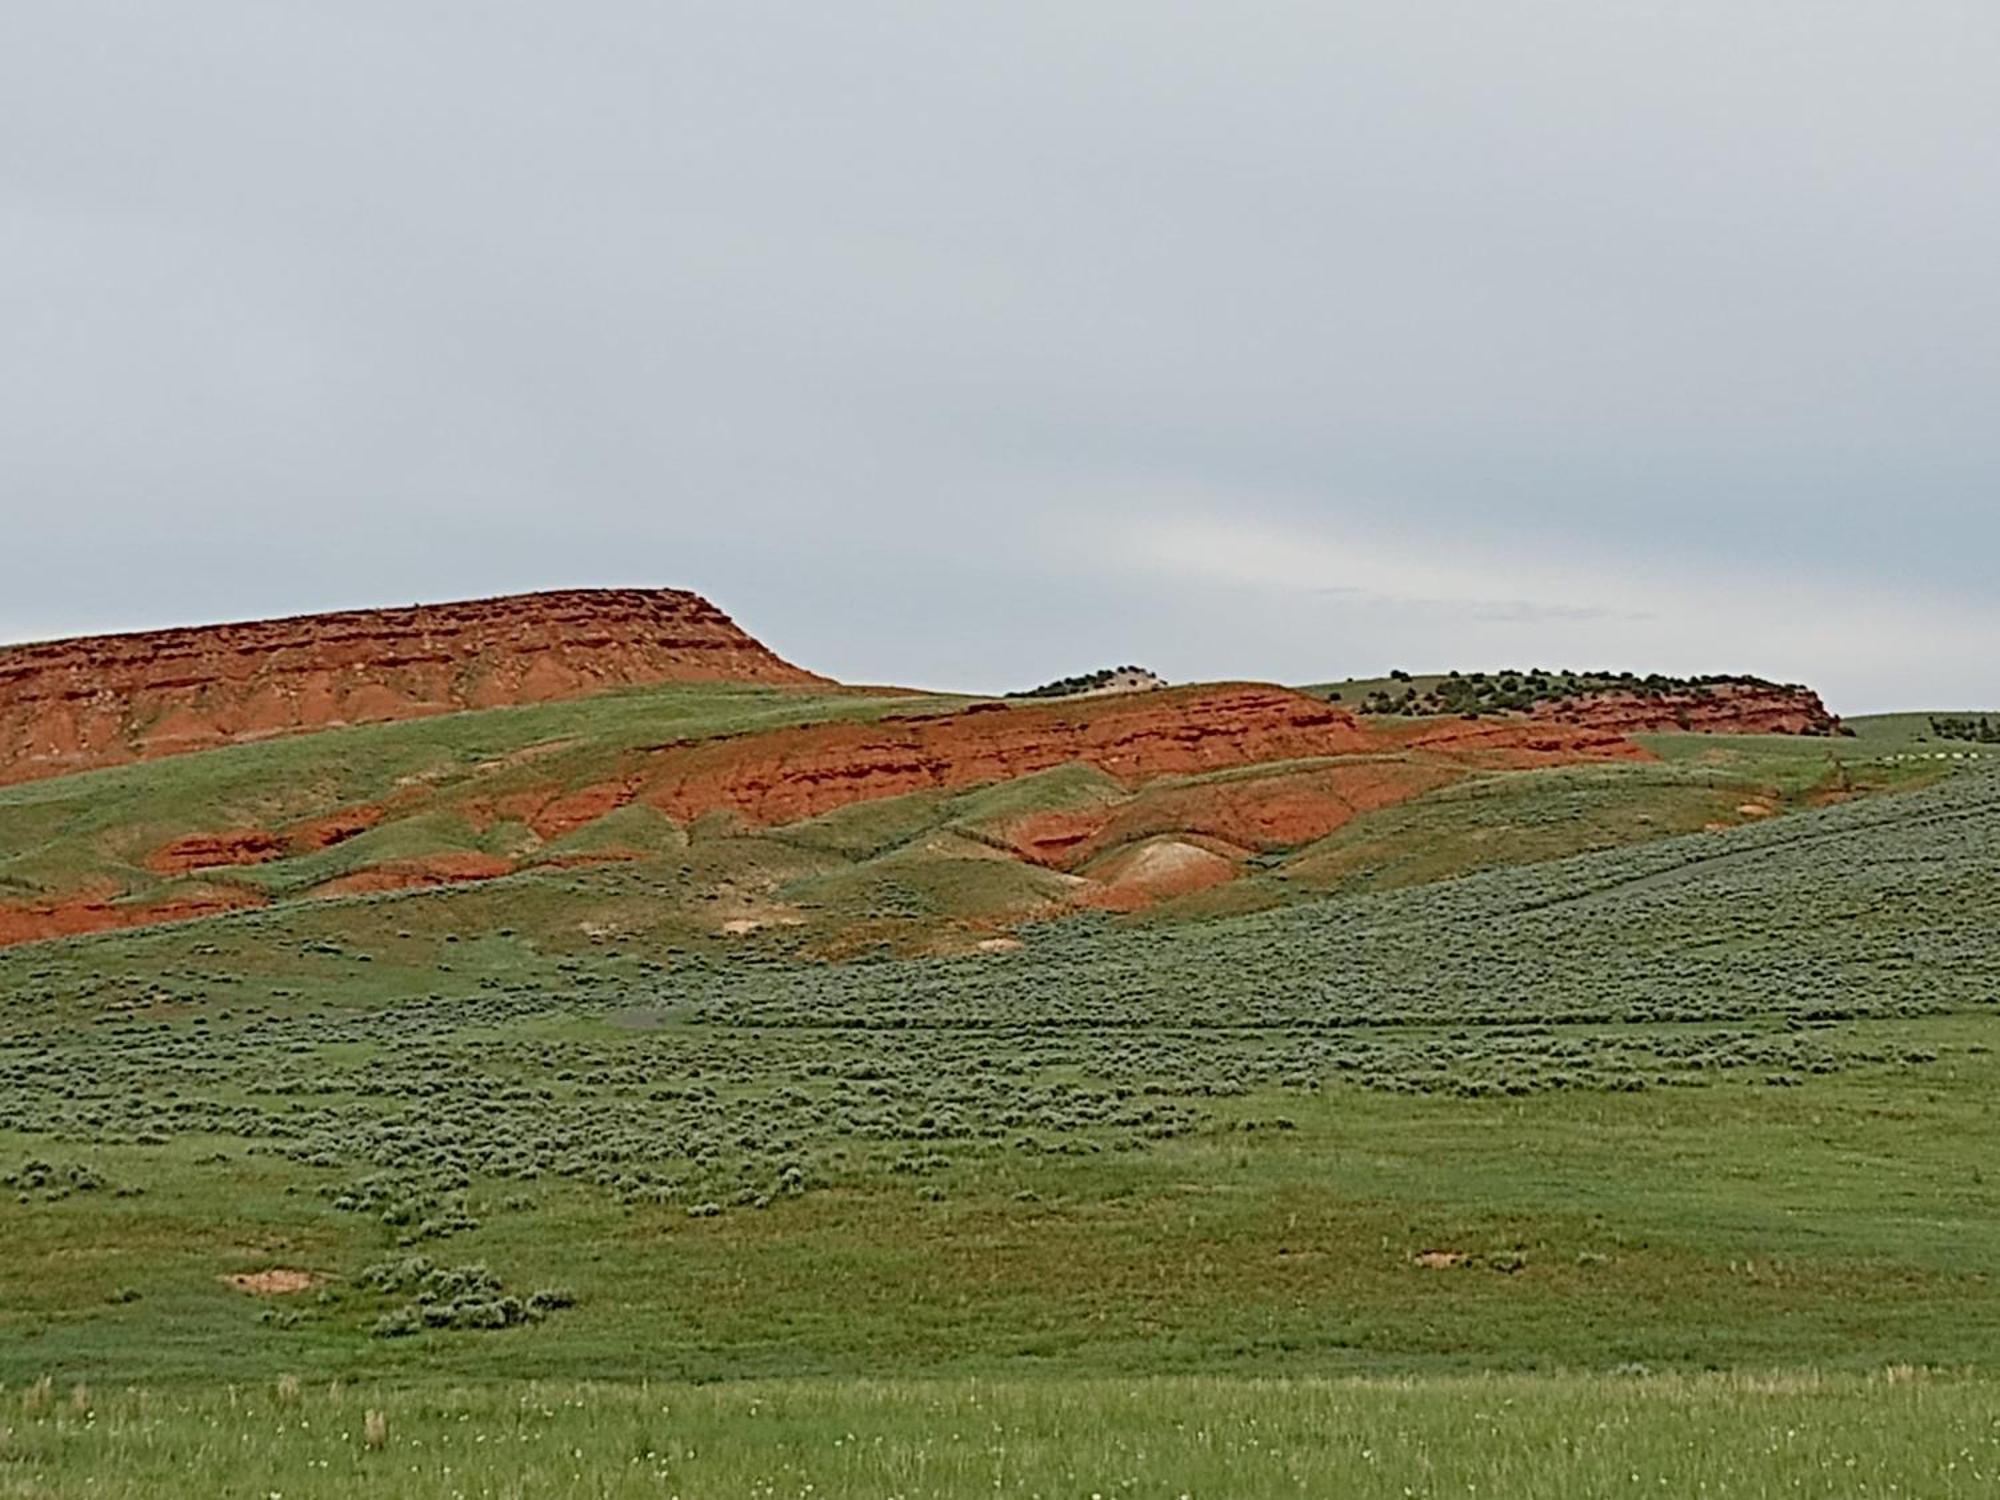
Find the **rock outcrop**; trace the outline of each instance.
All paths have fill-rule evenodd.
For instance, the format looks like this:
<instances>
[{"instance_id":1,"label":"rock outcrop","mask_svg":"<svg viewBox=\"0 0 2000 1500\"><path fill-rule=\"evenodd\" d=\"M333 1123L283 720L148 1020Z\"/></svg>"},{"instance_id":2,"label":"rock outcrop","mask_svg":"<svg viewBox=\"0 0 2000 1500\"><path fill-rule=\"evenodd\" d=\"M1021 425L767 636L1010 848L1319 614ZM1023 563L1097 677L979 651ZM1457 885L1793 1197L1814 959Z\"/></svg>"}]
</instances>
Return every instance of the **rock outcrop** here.
<instances>
[{"instance_id":1,"label":"rock outcrop","mask_svg":"<svg viewBox=\"0 0 2000 1500\"><path fill-rule=\"evenodd\" d=\"M1807 688L1744 681L1715 683L1698 690L1655 693L1621 692L1600 693L1538 705L1531 718L1619 734L1662 731L1753 734L1826 735L1842 733L1841 720L1827 710L1819 695Z\"/></svg>"},{"instance_id":2,"label":"rock outcrop","mask_svg":"<svg viewBox=\"0 0 2000 1500\"><path fill-rule=\"evenodd\" d=\"M816 683L825 681L775 656L702 597L676 590L578 590L394 609L348 611L265 621L76 639L0 648L0 785L299 731L476 709L577 698L612 688L674 682Z\"/></svg>"}]
</instances>

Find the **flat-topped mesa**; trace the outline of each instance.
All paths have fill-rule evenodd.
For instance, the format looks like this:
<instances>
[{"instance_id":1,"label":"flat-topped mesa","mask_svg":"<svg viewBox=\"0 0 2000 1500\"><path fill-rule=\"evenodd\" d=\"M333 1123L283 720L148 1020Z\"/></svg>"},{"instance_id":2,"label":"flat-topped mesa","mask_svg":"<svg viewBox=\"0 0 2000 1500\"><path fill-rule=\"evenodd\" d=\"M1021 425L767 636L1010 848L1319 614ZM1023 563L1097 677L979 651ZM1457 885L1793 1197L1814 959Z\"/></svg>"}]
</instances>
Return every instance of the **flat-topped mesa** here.
<instances>
[{"instance_id":1,"label":"flat-topped mesa","mask_svg":"<svg viewBox=\"0 0 2000 1500\"><path fill-rule=\"evenodd\" d=\"M574 699L614 688L677 682L736 682L790 686L826 681L780 659L698 594L666 588L562 591L402 608L359 610L0 647L0 785L337 725L398 720L463 710Z\"/></svg>"}]
</instances>

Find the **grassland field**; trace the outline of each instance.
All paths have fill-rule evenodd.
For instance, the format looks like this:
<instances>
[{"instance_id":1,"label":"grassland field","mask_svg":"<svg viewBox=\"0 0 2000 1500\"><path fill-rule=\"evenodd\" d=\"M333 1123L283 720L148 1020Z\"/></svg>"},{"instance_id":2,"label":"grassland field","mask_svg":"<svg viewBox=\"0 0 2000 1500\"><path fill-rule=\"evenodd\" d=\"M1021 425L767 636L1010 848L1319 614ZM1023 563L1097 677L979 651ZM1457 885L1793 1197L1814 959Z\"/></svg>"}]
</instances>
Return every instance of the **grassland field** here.
<instances>
[{"instance_id":1,"label":"grassland field","mask_svg":"<svg viewBox=\"0 0 2000 1500\"><path fill-rule=\"evenodd\" d=\"M1297 1380L1236 1378L758 1381L716 1385L433 1385L384 1393L337 1385L104 1393L31 1390L12 1436L14 1462L0 1469L0 1496L88 1493L122 1500L188 1492L189 1475L202 1476L200 1492L344 1500L398 1493L517 1500L538 1496L963 1497L1350 1496L1365 1500L1474 1495L1792 1497L1918 1496L1941 1500L1991 1495L2000 1449L1989 1387L1977 1380L1892 1369L1873 1376L1644 1374Z\"/></svg>"},{"instance_id":2,"label":"grassland field","mask_svg":"<svg viewBox=\"0 0 2000 1500\"><path fill-rule=\"evenodd\" d=\"M1368 816L1225 889L1135 920L1086 915L1027 928L1015 953L818 963L781 927L736 942L661 915L704 887L827 849L870 868L814 888L846 918L918 921L981 899L977 874L911 860L911 841L990 815L995 799L1089 793L1075 779L858 809L772 834L697 829L650 865L527 872L474 887L314 901L0 952L0 1497L162 1494L194 1472L224 1495L1992 1494L2000 1483L2000 1056L2000 775L1979 761L1939 762L1919 717L1861 722L1852 741L1658 735L1654 763L1495 774ZM277 767L350 800L573 736L579 776L600 744L660 737L654 694L263 744L0 791L0 878L31 891L55 863L131 860L106 834L179 797L177 819L250 815ZM798 696L746 690L681 698L690 734L807 712ZM845 699L839 713L896 713L918 699Z\"/></svg>"}]
</instances>

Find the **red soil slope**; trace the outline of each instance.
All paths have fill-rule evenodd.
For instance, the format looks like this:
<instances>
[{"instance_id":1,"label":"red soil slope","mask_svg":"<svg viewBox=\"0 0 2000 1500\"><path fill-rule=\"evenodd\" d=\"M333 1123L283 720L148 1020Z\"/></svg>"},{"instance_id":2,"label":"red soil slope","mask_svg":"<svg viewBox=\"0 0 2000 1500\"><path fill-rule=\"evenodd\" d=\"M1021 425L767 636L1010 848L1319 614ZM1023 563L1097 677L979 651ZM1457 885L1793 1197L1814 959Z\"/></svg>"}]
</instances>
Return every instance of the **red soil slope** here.
<instances>
[{"instance_id":1,"label":"red soil slope","mask_svg":"<svg viewBox=\"0 0 2000 1500\"><path fill-rule=\"evenodd\" d=\"M732 810L759 824L776 824L808 818L854 802L1007 780L1071 763L1089 764L1130 785L1159 775L1196 773L1269 761L1350 754L1370 749L1370 740L1349 713L1313 698L1271 686L1222 685L1047 707L981 705L957 713L862 724L828 724L666 748L659 753L638 795L680 822L714 810Z\"/></svg>"},{"instance_id":2,"label":"red soil slope","mask_svg":"<svg viewBox=\"0 0 2000 1500\"><path fill-rule=\"evenodd\" d=\"M0 946L210 916L231 910L261 904L261 897L250 891L219 886L205 886L168 900L145 903L120 903L108 892L80 893L62 901L39 904L0 904Z\"/></svg>"},{"instance_id":3,"label":"red soil slope","mask_svg":"<svg viewBox=\"0 0 2000 1500\"><path fill-rule=\"evenodd\" d=\"M537 785L492 797L408 788L393 807L361 806L279 830L241 829L186 834L149 856L152 869L177 876L230 865L260 863L327 846L386 817L445 808L481 829L503 819L525 824L542 840L558 839L625 805L643 801L683 824L722 811L766 827L794 822L860 802L999 782L1072 763L1091 764L1124 784L1130 798L1089 811L1033 813L1003 832L1022 859L1065 870L1106 850L1158 833L1196 833L1252 849L1287 847L1324 836L1361 813L1437 789L1474 766L1519 766L1647 757L1633 742L1603 731L1498 719L1396 732L1362 725L1345 709L1276 686L1222 685L1057 705L980 705L957 712L866 723L827 723L668 745L633 755L616 778L575 787ZM1273 764L1272 773L1211 782L1159 785L1160 779ZM483 871L453 871L451 878L482 878Z\"/></svg>"},{"instance_id":4,"label":"red soil slope","mask_svg":"<svg viewBox=\"0 0 2000 1500\"><path fill-rule=\"evenodd\" d=\"M1142 788L1127 801L1084 810L1034 812L1003 830L1003 835L1022 860L1069 871L1104 852L1160 835L1199 835L1247 850L1290 848L1322 838L1364 813L1438 789L1463 776L1465 768L1439 760L1390 760L1359 756L1351 761L1307 768L1282 767L1226 781L1164 784Z\"/></svg>"},{"instance_id":5,"label":"red soil slope","mask_svg":"<svg viewBox=\"0 0 2000 1500\"><path fill-rule=\"evenodd\" d=\"M711 812L728 812L765 825L797 821L859 801L996 782L1074 762L1089 763L1134 788L1154 777L1366 752L1377 745L1346 710L1275 686L1224 685L1078 703L1026 706L978 705L960 712L865 723L830 723L669 745L637 754L619 779L578 788L517 792L493 804L445 801L478 824L503 816L527 822L542 839L557 837L631 802L644 801L685 823ZM334 842L375 822L387 809L373 806L349 809L280 831L248 828L186 834L153 853L147 863L164 875L263 862ZM203 913L162 908L153 918L92 893L64 903L0 907L0 944ZM317 893L340 895L487 878L510 872L512 863L483 856L444 856L354 872ZM395 811L406 814L438 805L422 789L410 788Z\"/></svg>"},{"instance_id":6,"label":"red soil slope","mask_svg":"<svg viewBox=\"0 0 2000 1500\"><path fill-rule=\"evenodd\" d=\"M351 611L258 622L66 640L0 649L0 785L297 731L471 709L578 698L613 687L684 681L804 684L824 681L776 657L705 599L674 590L578 590L398 609Z\"/></svg>"},{"instance_id":7,"label":"red soil slope","mask_svg":"<svg viewBox=\"0 0 2000 1500\"><path fill-rule=\"evenodd\" d=\"M732 812L757 825L775 825L807 819L857 802L994 783L1073 763L1089 764L1132 786L1154 777L1368 751L1375 744L1346 710L1278 687L1239 684L1208 686L1049 705L978 704L955 713L907 716L870 723L827 723L661 746L638 758L616 779L565 790L515 792L489 803L475 801L460 809L478 827L500 818L522 821L543 839L557 838L628 803L645 802L684 824L711 812Z\"/></svg>"}]
</instances>

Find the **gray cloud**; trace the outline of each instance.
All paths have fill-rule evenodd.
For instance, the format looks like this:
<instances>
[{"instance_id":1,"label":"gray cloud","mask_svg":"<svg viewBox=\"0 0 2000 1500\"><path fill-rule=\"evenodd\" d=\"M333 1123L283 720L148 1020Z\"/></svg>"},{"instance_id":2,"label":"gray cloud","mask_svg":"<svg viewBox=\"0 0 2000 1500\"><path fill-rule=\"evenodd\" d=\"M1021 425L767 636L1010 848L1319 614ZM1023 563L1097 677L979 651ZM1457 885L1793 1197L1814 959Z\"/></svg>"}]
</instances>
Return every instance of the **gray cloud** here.
<instances>
[{"instance_id":1,"label":"gray cloud","mask_svg":"<svg viewBox=\"0 0 2000 1500\"><path fill-rule=\"evenodd\" d=\"M2000 702L1989 650L2000 471L2000 199L1990 189L2000 15L1979 2L1365 5L596 3L582 6L65 0L0 20L0 478L0 638L579 583L673 582L705 590L794 658L851 677L1000 687L1115 658L1172 673L1321 677L1376 668L1511 660L1754 670L1813 678L1847 708ZM1146 538L1188 518L1263 538L1222 573ZM1335 573L1351 551L1403 582L1317 577L1287 563L1301 545Z\"/></svg>"}]
</instances>

